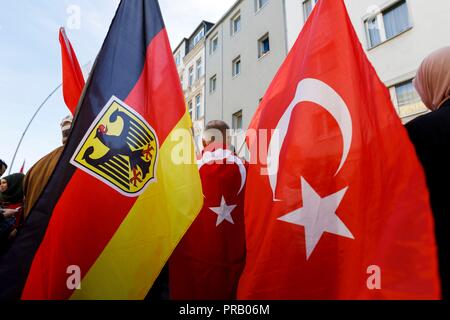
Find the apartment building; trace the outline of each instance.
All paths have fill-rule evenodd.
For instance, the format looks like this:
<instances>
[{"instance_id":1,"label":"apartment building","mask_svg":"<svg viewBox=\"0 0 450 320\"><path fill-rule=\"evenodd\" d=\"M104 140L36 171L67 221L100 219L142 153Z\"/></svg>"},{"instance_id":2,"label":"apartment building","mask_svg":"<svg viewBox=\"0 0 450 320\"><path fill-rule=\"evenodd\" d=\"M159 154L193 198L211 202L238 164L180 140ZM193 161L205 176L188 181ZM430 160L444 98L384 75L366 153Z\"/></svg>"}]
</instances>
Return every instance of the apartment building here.
<instances>
[{"instance_id":1,"label":"apartment building","mask_svg":"<svg viewBox=\"0 0 450 320\"><path fill-rule=\"evenodd\" d=\"M236 140L232 142L238 150L241 146L243 137L242 130L246 129L255 111L275 74L286 57L288 50L286 34L284 1L264 0L240 0L233 5L208 33L206 37L206 77L207 83L206 106L206 120L223 119L235 130Z\"/></svg>"},{"instance_id":2,"label":"apartment building","mask_svg":"<svg viewBox=\"0 0 450 320\"><path fill-rule=\"evenodd\" d=\"M189 38L183 39L173 52L174 57L182 86L185 99L193 124L193 133L197 151L201 151L202 147L201 139L205 124L205 95L206 91L205 80L205 56L206 52L205 41L205 37L208 31L215 25L206 21L202 21Z\"/></svg>"},{"instance_id":3,"label":"apartment building","mask_svg":"<svg viewBox=\"0 0 450 320\"><path fill-rule=\"evenodd\" d=\"M425 57L431 52L441 47L450 45L450 27L447 16L450 11L450 0L434 0L430 1L418 0L345 0L349 15L356 32L369 59L375 68L380 78L390 90L393 104L404 123L427 111L415 90L412 83L418 68ZM287 30L301 29L318 0L301 0L302 10L294 10L299 1L293 0L286 0L288 16ZM290 46L298 33L290 32Z\"/></svg>"},{"instance_id":4,"label":"apartment building","mask_svg":"<svg viewBox=\"0 0 450 320\"><path fill-rule=\"evenodd\" d=\"M206 80L205 97L206 107L205 120L222 119L229 123L236 131L235 145L239 150L244 136L239 130L247 128L263 96L274 76L296 40L306 20L309 16L318 0L238 0L208 32L205 39ZM450 10L450 0L346 0L345 2L352 22L360 40L381 79L390 90L394 106L402 120L406 122L426 111L411 83L421 62L426 55L437 48L450 44L450 25L446 22L447 14Z\"/></svg>"}]
</instances>

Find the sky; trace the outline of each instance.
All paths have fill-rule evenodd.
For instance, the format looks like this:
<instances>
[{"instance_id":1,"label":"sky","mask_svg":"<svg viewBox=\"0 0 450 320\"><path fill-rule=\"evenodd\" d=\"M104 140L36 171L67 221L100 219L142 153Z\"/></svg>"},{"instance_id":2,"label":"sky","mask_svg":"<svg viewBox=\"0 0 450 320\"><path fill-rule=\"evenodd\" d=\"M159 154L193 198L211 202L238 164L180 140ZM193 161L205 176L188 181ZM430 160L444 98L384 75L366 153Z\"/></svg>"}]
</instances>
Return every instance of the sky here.
<instances>
[{"instance_id":1,"label":"sky","mask_svg":"<svg viewBox=\"0 0 450 320\"><path fill-rule=\"evenodd\" d=\"M62 76L60 50L58 35L59 27L64 26L81 65L88 71L100 49L120 0L0 0L0 128L2 133L0 140L0 158L10 165L17 145L28 123L37 109L45 99L61 82ZM12 168L12 173L18 172L25 160L25 171L41 158L61 144L61 131L59 125L61 121L69 112L64 102L60 88L41 109L26 133ZM202 20L217 22L236 0L159 0L172 48L175 48L184 37L189 37Z\"/></svg>"}]
</instances>

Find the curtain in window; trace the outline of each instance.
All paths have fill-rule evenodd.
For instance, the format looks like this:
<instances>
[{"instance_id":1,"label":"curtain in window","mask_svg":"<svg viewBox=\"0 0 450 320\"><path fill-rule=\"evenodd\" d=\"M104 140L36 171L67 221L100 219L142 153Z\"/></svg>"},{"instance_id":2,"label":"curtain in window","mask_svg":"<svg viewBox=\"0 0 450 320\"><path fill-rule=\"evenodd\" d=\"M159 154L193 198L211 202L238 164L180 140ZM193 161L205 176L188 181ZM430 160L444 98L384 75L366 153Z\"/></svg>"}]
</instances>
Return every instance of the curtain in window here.
<instances>
[{"instance_id":1,"label":"curtain in window","mask_svg":"<svg viewBox=\"0 0 450 320\"><path fill-rule=\"evenodd\" d=\"M386 38L389 39L395 36L409 28L408 8L406 2L403 1L398 5L385 12L383 16L386 34Z\"/></svg>"},{"instance_id":2,"label":"curtain in window","mask_svg":"<svg viewBox=\"0 0 450 320\"><path fill-rule=\"evenodd\" d=\"M367 24L368 32L369 33L370 45L372 47L377 45L382 42L381 41L380 31L379 28L377 19L376 17L366 22L368 23Z\"/></svg>"},{"instance_id":3,"label":"curtain in window","mask_svg":"<svg viewBox=\"0 0 450 320\"><path fill-rule=\"evenodd\" d=\"M400 85L395 86L398 104L399 107L405 106L419 102L420 102L420 98L414 88L412 81L410 81Z\"/></svg>"}]
</instances>

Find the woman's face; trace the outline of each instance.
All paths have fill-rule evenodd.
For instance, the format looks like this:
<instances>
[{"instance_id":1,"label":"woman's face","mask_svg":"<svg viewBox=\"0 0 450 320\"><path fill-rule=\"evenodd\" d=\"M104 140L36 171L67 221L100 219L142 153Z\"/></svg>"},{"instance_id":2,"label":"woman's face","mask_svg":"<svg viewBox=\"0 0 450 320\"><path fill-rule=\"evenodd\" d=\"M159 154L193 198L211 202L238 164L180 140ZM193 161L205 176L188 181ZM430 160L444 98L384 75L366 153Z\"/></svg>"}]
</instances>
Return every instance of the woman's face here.
<instances>
[{"instance_id":1,"label":"woman's face","mask_svg":"<svg viewBox=\"0 0 450 320\"><path fill-rule=\"evenodd\" d=\"M5 192L7 190L8 186L7 181L5 179L1 179L0 182L0 192Z\"/></svg>"}]
</instances>

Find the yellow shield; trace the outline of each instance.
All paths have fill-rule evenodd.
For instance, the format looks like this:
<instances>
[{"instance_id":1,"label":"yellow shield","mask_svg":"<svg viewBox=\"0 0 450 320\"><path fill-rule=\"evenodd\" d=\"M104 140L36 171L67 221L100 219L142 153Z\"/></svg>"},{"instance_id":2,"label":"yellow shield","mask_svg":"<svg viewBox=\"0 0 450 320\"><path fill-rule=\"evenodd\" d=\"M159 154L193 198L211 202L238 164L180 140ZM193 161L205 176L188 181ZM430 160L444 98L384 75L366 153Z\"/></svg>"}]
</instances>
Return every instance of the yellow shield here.
<instances>
[{"instance_id":1,"label":"yellow shield","mask_svg":"<svg viewBox=\"0 0 450 320\"><path fill-rule=\"evenodd\" d=\"M134 197L143 193L147 185L155 180L155 170L157 161L159 146L158 140L154 130L141 115L118 98L113 97L103 109L94 121L71 159L71 163L80 169L104 182L125 196Z\"/></svg>"}]
</instances>

